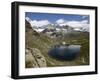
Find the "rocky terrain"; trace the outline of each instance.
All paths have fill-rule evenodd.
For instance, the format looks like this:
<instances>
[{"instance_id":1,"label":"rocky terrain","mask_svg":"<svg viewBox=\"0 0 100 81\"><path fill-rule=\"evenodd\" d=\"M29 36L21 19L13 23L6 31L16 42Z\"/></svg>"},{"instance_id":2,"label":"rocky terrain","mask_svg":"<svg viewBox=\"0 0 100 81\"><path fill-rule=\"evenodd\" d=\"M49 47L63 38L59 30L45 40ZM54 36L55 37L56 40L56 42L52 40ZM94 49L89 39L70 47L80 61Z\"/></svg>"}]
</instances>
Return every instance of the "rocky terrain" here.
<instances>
[{"instance_id":1,"label":"rocky terrain","mask_svg":"<svg viewBox=\"0 0 100 81\"><path fill-rule=\"evenodd\" d=\"M47 66L45 58L38 49L34 48L27 48L26 51L25 60L26 58L26 67L30 67L28 68L35 67L46 67Z\"/></svg>"},{"instance_id":2,"label":"rocky terrain","mask_svg":"<svg viewBox=\"0 0 100 81\"><path fill-rule=\"evenodd\" d=\"M31 43L32 43L32 40L31 40L33 38L34 39L35 37L34 36L39 36L39 34L37 32L33 30L29 23L26 21L26 49L25 49L25 63L27 68L32 68L32 67L46 67L48 65L46 63L45 57L41 54L41 51L39 49L30 46ZM37 40L35 41L36 42ZM28 35L30 35L28 36ZM30 39L30 40L29 39ZM33 40L34 41L34 40Z\"/></svg>"}]
</instances>

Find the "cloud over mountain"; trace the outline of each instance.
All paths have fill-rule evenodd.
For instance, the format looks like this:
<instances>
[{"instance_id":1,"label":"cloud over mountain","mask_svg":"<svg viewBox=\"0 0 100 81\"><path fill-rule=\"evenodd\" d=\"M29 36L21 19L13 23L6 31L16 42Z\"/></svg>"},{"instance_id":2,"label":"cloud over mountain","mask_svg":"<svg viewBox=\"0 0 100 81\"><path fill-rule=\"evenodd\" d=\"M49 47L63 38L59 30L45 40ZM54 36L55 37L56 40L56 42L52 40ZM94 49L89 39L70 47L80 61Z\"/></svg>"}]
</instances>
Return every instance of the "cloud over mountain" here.
<instances>
[{"instance_id":1,"label":"cloud over mountain","mask_svg":"<svg viewBox=\"0 0 100 81\"><path fill-rule=\"evenodd\" d=\"M65 22L65 20L63 19L59 19L55 22L58 24L61 24Z\"/></svg>"},{"instance_id":2,"label":"cloud over mountain","mask_svg":"<svg viewBox=\"0 0 100 81\"><path fill-rule=\"evenodd\" d=\"M38 28L38 27L42 27L50 24L55 24L55 23L60 26L64 26L67 25L74 28L79 29L80 29L80 28L85 30L88 31L89 31L89 25L88 20L83 20L79 21L73 20L66 20L62 19L62 18L57 20L53 23L49 22L51 21L45 20L31 20L30 18L26 17L26 20L30 22L31 26L34 27L34 26ZM84 17L85 17L85 16L84 15Z\"/></svg>"},{"instance_id":3,"label":"cloud over mountain","mask_svg":"<svg viewBox=\"0 0 100 81\"><path fill-rule=\"evenodd\" d=\"M47 20L42 20L36 21L38 20L34 20L30 22L32 26L36 26L39 27L44 26L49 24L51 23Z\"/></svg>"},{"instance_id":4,"label":"cloud over mountain","mask_svg":"<svg viewBox=\"0 0 100 81\"><path fill-rule=\"evenodd\" d=\"M85 27L85 26L89 27L88 21L87 20L83 20L81 21L67 21L66 24L73 27Z\"/></svg>"},{"instance_id":5,"label":"cloud over mountain","mask_svg":"<svg viewBox=\"0 0 100 81\"><path fill-rule=\"evenodd\" d=\"M89 16L82 16L82 19L84 19L88 17Z\"/></svg>"},{"instance_id":6,"label":"cloud over mountain","mask_svg":"<svg viewBox=\"0 0 100 81\"><path fill-rule=\"evenodd\" d=\"M26 17L26 20L30 22L31 26L34 27L32 26L41 27L49 24L51 23L47 20L37 20L39 21L35 20L31 20L30 18Z\"/></svg>"},{"instance_id":7,"label":"cloud over mountain","mask_svg":"<svg viewBox=\"0 0 100 81\"><path fill-rule=\"evenodd\" d=\"M62 19L59 19L55 22L61 26L66 25L70 26L74 28L82 28L87 30L88 32L89 30L89 25L88 20L83 20L79 21L73 20L70 21Z\"/></svg>"}]
</instances>

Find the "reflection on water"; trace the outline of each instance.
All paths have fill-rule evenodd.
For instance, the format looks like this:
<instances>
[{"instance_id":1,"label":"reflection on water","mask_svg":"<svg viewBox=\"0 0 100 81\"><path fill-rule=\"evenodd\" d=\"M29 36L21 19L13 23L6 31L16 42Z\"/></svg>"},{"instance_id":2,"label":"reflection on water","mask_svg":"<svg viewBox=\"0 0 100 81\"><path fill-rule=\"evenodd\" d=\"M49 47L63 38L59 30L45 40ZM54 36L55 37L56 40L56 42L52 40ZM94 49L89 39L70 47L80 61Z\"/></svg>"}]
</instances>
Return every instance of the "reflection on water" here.
<instances>
[{"instance_id":1,"label":"reflection on water","mask_svg":"<svg viewBox=\"0 0 100 81\"><path fill-rule=\"evenodd\" d=\"M82 46L78 45L65 45L57 46L57 45L48 52L49 56L50 56L56 59L61 60L73 60L77 57L79 56L80 52L80 47Z\"/></svg>"}]
</instances>

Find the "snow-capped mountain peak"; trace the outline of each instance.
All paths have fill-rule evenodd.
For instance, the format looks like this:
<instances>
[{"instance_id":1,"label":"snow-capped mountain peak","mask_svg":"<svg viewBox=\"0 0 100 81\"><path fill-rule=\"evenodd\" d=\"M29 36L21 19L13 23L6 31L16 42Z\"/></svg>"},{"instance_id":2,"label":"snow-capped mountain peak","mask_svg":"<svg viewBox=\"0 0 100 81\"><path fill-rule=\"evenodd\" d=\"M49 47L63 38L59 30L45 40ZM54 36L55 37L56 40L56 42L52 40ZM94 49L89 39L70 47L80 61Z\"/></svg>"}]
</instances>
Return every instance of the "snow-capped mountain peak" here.
<instances>
[{"instance_id":1,"label":"snow-capped mountain peak","mask_svg":"<svg viewBox=\"0 0 100 81\"><path fill-rule=\"evenodd\" d=\"M62 29L69 28L67 27L73 28L74 31L85 31L89 32L89 24L87 20L75 21L76 20L70 21L68 21L63 19L59 19L53 23L52 23L49 21L45 19L46 20L32 20L28 17L24 18L31 24L32 28L33 28L39 32L40 32L47 28L55 28Z\"/></svg>"}]
</instances>

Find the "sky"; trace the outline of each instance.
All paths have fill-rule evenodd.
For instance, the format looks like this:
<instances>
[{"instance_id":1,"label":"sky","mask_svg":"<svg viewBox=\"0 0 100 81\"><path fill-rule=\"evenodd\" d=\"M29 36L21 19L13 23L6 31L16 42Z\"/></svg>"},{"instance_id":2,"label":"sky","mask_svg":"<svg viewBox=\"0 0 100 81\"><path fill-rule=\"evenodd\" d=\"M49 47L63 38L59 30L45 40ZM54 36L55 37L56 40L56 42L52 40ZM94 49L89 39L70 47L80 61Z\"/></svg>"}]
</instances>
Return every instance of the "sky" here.
<instances>
[{"instance_id":1,"label":"sky","mask_svg":"<svg viewBox=\"0 0 100 81\"><path fill-rule=\"evenodd\" d=\"M73 20L80 21L84 19L85 19L89 21L89 16L84 15L80 15L66 14L57 14L43 13L36 13L30 12L26 12L25 16L30 18L32 20L47 20L51 22L52 23L54 23L56 20L61 19L68 20L69 21Z\"/></svg>"},{"instance_id":2,"label":"sky","mask_svg":"<svg viewBox=\"0 0 100 81\"><path fill-rule=\"evenodd\" d=\"M89 16L87 15L82 15L68 14L58 14L44 13L40 13L26 12L25 15L26 20L30 21L31 25L34 26L38 26L36 27L50 24L56 24L54 23L61 25L69 25L73 27L80 27L84 26L85 27L89 27Z\"/></svg>"}]
</instances>

